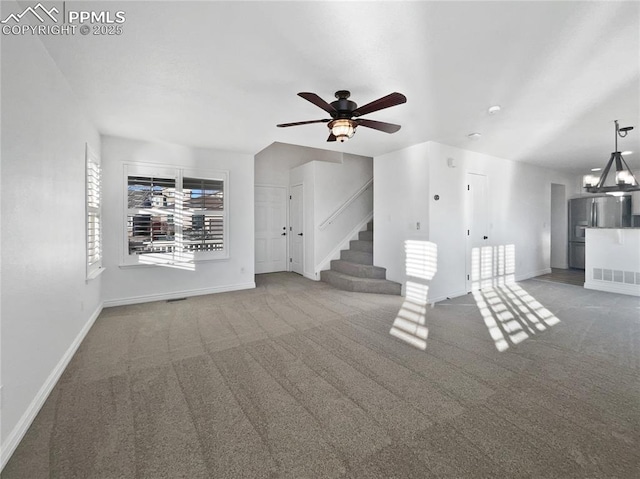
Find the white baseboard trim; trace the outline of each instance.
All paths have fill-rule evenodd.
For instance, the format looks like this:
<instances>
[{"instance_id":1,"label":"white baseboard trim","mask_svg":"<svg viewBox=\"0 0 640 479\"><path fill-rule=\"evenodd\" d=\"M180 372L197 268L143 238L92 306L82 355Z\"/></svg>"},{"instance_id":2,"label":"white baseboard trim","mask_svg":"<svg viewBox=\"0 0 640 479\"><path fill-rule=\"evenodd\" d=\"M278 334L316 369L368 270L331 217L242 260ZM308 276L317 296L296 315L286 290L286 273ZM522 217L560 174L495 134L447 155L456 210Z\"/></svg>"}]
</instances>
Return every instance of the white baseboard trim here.
<instances>
[{"instance_id":1,"label":"white baseboard trim","mask_svg":"<svg viewBox=\"0 0 640 479\"><path fill-rule=\"evenodd\" d=\"M593 280L591 281L585 281L584 286L585 289L596 290L607 292L636 296L640 296L640 286L636 285L606 281L601 281Z\"/></svg>"},{"instance_id":2,"label":"white baseboard trim","mask_svg":"<svg viewBox=\"0 0 640 479\"><path fill-rule=\"evenodd\" d=\"M0 471L2 471L32 423L80 345L102 311L104 305L101 303L96 309L90 317L46 380L16 425L0 448Z\"/></svg>"},{"instance_id":3,"label":"white baseboard trim","mask_svg":"<svg viewBox=\"0 0 640 479\"><path fill-rule=\"evenodd\" d=\"M455 292L448 295L435 298L428 298L428 303L431 304L437 303L444 300L451 299L462 296L466 295L468 293L465 291L457 291L459 292Z\"/></svg>"},{"instance_id":4,"label":"white baseboard trim","mask_svg":"<svg viewBox=\"0 0 640 479\"><path fill-rule=\"evenodd\" d=\"M551 268L546 268L544 269L528 273L517 275L515 276L516 281L524 281L524 280L532 278L546 274L550 274L552 272Z\"/></svg>"},{"instance_id":5,"label":"white baseboard trim","mask_svg":"<svg viewBox=\"0 0 640 479\"><path fill-rule=\"evenodd\" d=\"M247 289L253 289L256 287L255 282L249 282L237 284L220 286L216 287L173 292L147 295L118 299L104 301L104 307L110 307L137 304L148 302L159 301L195 296L235 291Z\"/></svg>"},{"instance_id":6,"label":"white baseboard trim","mask_svg":"<svg viewBox=\"0 0 640 479\"><path fill-rule=\"evenodd\" d=\"M466 295L468 293L464 290L459 290L451 293L434 298L428 298L428 302L432 304L448 299L452 299L458 297ZM522 281L542 275L551 273L551 268L546 268L538 271L517 275L515 278L516 281Z\"/></svg>"},{"instance_id":7,"label":"white baseboard trim","mask_svg":"<svg viewBox=\"0 0 640 479\"><path fill-rule=\"evenodd\" d=\"M373 212L370 212L362 221L358 223L334 249L316 266L315 271L316 276L319 277L320 272L324 270L330 269L330 262L334 259L339 259L341 250L348 249L349 243L351 240L356 239L358 234L373 218Z\"/></svg>"},{"instance_id":8,"label":"white baseboard trim","mask_svg":"<svg viewBox=\"0 0 640 479\"><path fill-rule=\"evenodd\" d=\"M319 274L319 273L314 274L309 272L304 272L302 276L306 278L315 281L320 281Z\"/></svg>"}]
</instances>

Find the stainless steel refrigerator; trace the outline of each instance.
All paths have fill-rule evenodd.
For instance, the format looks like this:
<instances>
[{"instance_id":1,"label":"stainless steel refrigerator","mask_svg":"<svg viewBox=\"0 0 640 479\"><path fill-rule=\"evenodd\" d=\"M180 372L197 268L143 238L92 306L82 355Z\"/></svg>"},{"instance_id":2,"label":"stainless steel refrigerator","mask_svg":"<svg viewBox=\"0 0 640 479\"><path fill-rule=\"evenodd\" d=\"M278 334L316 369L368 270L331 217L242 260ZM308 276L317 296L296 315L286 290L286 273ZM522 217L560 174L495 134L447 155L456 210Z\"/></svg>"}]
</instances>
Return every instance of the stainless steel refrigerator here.
<instances>
[{"instance_id":1,"label":"stainless steel refrigerator","mask_svg":"<svg viewBox=\"0 0 640 479\"><path fill-rule=\"evenodd\" d=\"M585 269L585 229L591 227L614 228L627 227L631 226L631 195L618 196L605 195L603 196L577 198L569 200L569 266L572 268Z\"/></svg>"}]
</instances>

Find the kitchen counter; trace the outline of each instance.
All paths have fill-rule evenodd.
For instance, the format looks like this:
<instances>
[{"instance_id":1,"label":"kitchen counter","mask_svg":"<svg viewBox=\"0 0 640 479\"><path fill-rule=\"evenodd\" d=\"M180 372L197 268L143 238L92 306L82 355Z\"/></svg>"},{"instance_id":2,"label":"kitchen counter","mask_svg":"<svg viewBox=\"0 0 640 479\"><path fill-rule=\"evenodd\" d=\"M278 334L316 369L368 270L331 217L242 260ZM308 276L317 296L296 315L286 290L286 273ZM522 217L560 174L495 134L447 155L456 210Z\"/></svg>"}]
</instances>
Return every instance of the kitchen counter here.
<instances>
[{"instance_id":1,"label":"kitchen counter","mask_svg":"<svg viewBox=\"0 0 640 479\"><path fill-rule=\"evenodd\" d=\"M640 228L586 228L585 276L584 288L631 295L640 296Z\"/></svg>"}]
</instances>

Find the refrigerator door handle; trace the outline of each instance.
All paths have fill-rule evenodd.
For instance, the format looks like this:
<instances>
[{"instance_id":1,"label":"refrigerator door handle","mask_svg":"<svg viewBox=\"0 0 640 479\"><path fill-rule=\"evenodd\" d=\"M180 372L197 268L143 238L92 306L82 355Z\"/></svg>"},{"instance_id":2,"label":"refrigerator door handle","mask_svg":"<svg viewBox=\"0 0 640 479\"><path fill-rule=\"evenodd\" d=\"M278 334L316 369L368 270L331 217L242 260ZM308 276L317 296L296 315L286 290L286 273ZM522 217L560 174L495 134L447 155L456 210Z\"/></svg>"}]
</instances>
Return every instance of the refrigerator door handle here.
<instances>
[{"instance_id":1,"label":"refrigerator door handle","mask_svg":"<svg viewBox=\"0 0 640 479\"><path fill-rule=\"evenodd\" d=\"M595 200L592 200L591 204L590 219L590 223L588 226L594 227L597 223L597 206Z\"/></svg>"}]
</instances>

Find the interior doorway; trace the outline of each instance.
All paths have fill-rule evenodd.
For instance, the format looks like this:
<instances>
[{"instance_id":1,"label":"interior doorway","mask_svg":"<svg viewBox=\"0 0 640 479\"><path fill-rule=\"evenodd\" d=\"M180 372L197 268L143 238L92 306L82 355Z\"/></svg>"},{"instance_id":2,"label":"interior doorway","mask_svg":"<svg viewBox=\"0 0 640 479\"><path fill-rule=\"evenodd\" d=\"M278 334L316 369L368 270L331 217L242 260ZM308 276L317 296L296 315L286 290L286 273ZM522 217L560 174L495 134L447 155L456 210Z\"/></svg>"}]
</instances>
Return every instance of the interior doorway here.
<instances>
[{"instance_id":1,"label":"interior doorway","mask_svg":"<svg viewBox=\"0 0 640 479\"><path fill-rule=\"evenodd\" d=\"M287 214L286 187L274 186L255 186L255 274L283 271L287 271Z\"/></svg>"},{"instance_id":2,"label":"interior doorway","mask_svg":"<svg viewBox=\"0 0 640 479\"><path fill-rule=\"evenodd\" d=\"M568 269L568 206L566 194L566 186L562 184L557 184L551 183L550 216L550 268Z\"/></svg>"},{"instance_id":3,"label":"interior doorway","mask_svg":"<svg viewBox=\"0 0 640 479\"><path fill-rule=\"evenodd\" d=\"M296 185L291 187L290 204L290 270L301 275L304 275L304 226L303 193L303 185Z\"/></svg>"},{"instance_id":4,"label":"interior doorway","mask_svg":"<svg viewBox=\"0 0 640 479\"><path fill-rule=\"evenodd\" d=\"M466 220L467 228L465 232L466 236L466 291L470 292L480 284L481 277L480 264L480 258L481 248L488 243L489 236L488 233L488 205L487 176L474 173L467 173L466 178L467 193L466 196Z\"/></svg>"}]
</instances>

